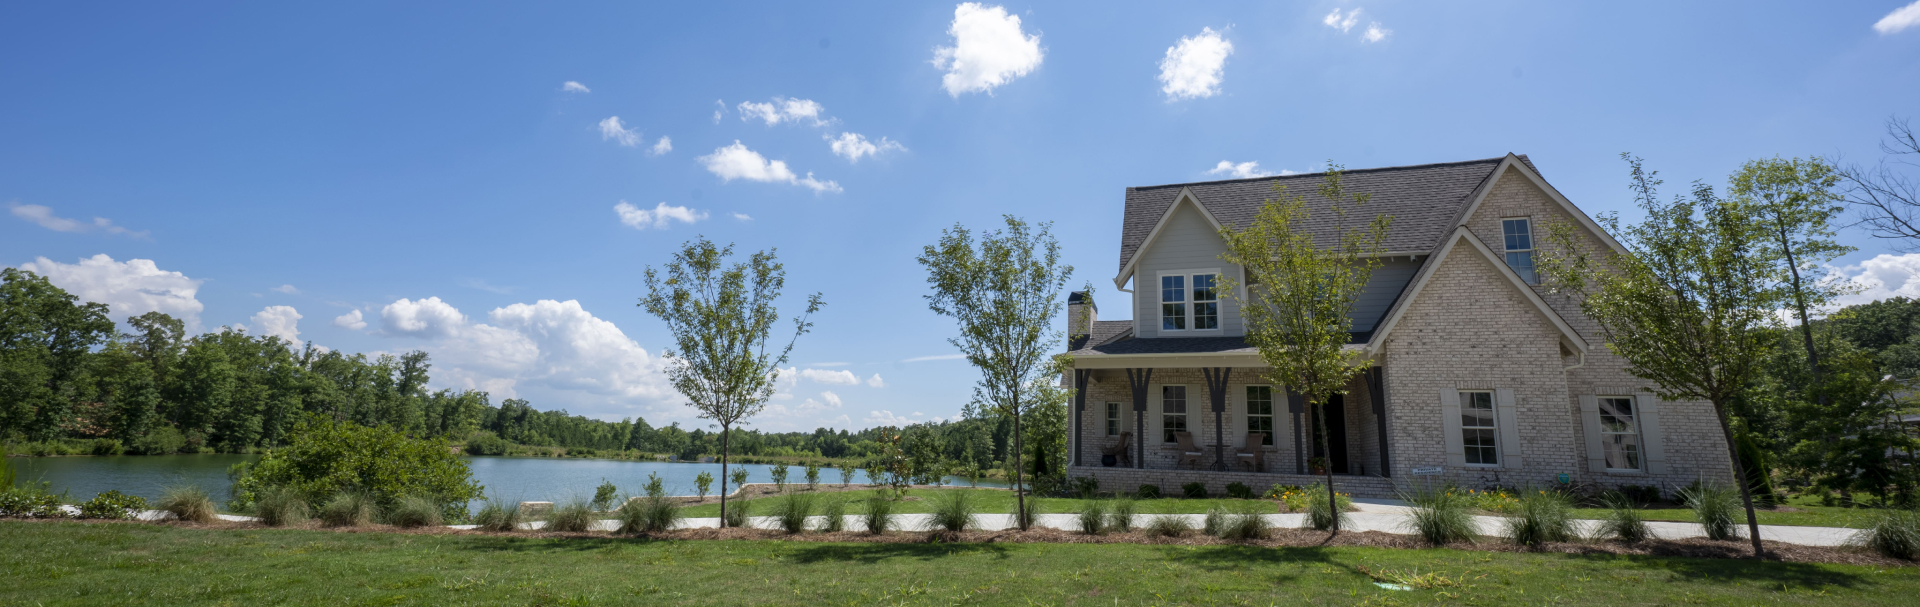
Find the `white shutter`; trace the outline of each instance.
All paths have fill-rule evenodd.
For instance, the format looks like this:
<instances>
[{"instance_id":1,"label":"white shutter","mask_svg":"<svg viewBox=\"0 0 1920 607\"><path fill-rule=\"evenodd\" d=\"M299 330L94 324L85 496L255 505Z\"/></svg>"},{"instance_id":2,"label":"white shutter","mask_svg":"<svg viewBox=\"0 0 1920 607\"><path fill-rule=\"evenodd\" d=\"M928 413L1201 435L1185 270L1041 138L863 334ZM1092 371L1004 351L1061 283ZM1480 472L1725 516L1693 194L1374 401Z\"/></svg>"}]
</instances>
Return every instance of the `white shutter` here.
<instances>
[{"instance_id":1,"label":"white shutter","mask_svg":"<svg viewBox=\"0 0 1920 607\"><path fill-rule=\"evenodd\" d=\"M1641 392L1635 394L1635 412L1640 427L1642 447L1648 472L1652 474L1665 474L1669 471L1664 453L1663 440L1660 421L1660 404L1658 399L1653 393Z\"/></svg>"},{"instance_id":2,"label":"white shutter","mask_svg":"<svg viewBox=\"0 0 1920 607\"><path fill-rule=\"evenodd\" d=\"M1586 446L1585 451L1589 472L1602 473L1606 470L1604 450L1597 400L1596 395L1581 395L1579 399L1581 420Z\"/></svg>"},{"instance_id":3,"label":"white shutter","mask_svg":"<svg viewBox=\"0 0 1920 607\"><path fill-rule=\"evenodd\" d=\"M1502 467L1511 470L1517 470L1524 466L1521 450L1520 432L1518 423L1517 402L1512 389L1500 388L1495 390L1495 405L1500 441L1499 448Z\"/></svg>"},{"instance_id":4,"label":"white shutter","mask_svg":"<svg viewBox=\"0 0 1920 607\"><path fill-rule=\"evenodd\" d=\"M1449 466L1465 466L1459 394L1457 389L1442 388L1439 395L1442 420L1443 443L1446 450L1446 459Z\"/></svg>"}]
</instances>

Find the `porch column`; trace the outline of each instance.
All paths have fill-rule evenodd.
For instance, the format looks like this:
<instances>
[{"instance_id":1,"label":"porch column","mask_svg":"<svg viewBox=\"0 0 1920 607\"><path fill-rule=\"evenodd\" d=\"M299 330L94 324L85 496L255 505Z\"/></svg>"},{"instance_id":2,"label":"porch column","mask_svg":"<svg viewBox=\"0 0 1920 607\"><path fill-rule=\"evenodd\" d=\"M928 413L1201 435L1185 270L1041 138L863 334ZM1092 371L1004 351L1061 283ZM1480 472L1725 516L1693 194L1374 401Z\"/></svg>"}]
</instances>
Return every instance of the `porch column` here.
<instances>
[{"instance_id":1,"label":"porch column","mask_svg":"<svg viewBox=\"0 0 1920 607\"><path fill-rule=\"evenodd\" d=\"M1306 475L1305 456L1305 448L1303 444L1302 416L1305 411L1305 403L1304 396L1287 389L1288 410L1291 414L1296 464L1296 474Z\"/></svg>"},{"instance_id":2,"label":"porch column","mask_svg":"<svg viewBox=\"0 0 1920 607\"><path fill-rule=\"evenodd\" d=\"M1201 368L1208 386L1210 399L1215 419L1216 431L1215 447L1216 455L1215 470L1224 471L1228 469L1224 459L1224 444L1227 438L1224 434L1223 417L1225 406L1227 385L1232 368L1224 367L1220 368Z\"/></svg>"},{"instance_id":3,"label":"porch column","mask_svg":"<svg viewBox=\"0 0 1920 607\"><path fill-rule=\"evenodd\" d=\"M1133 407L1136 414L1136 424L1134 430L1134 439L1136 454L1134 460L1135 468L1144 469L1144 446L1145 442L1144 429L1144 418L1147 407L1148 393L1153 369L1148 368L1140 369L1127 369L1128 378L1133 400Z\"/></svg>"},{"instance_id":4,"label":"porch column","mask_svg":"<svg viewBox=\"0 0 1920 607\"><path fill-rule=\"evenodd\" d=\"M1083 444L1082 429L1083 425L1082 418L1086 409L1086 387L1092 371L1075 368L1074 373L1075 405L1072 420L1072 448L1070 466L1080 466L1082 457L1081 453Z\"/></svg>"},{"instance_id":5,"label":"porch column","mask_svg":"<svg viewBox=\"0 0 1920 607\"><path fill-rule=\"evenodd\" d=\"M1386 416L1386 403L1384 385L1384 367L1375 366L1368 369L1366 377L1373 408L1377 423L1377 440L1380 463L1380 476L1391 478L1391 465L1389 461L1388 432L1388 424Z\"/></svg>"}]
</instances>

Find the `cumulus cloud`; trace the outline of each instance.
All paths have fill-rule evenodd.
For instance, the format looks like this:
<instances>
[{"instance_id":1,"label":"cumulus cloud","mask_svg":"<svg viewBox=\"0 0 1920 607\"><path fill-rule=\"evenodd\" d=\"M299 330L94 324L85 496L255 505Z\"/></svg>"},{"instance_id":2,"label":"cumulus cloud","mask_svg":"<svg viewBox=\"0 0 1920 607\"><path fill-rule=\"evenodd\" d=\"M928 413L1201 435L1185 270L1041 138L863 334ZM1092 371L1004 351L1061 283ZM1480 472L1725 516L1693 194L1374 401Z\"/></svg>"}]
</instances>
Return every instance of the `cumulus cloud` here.
<instances>
[{"instance_id":1,"label":"cumulus cloud","mask_svg":"<svg viewBox=\"0 0 1920 607\"><path fill-rule=\"evenodd\" d=\"M393 335L437 338L450 336L467 324L467 318L455 308L437 297L431 297L419 300L400 299L382 308L381 315L386 332Z\"/></svg>"},{"instance_id":2,"label":"cumulus cloud","mask_svg":"<svg viewBox=\"0 0 1920 607\"><path fill-rule=\"evenodd\" d=\"M1881 35L1891 35L1920 24L1920 0L1916 2L1894 10L1875 23L1872 28Z\"/></svg>"},{"instance_id":3,"label":"cumulus cloud","mask_svg":"<svg viewBox=\"0 0 1920 607\"><path fill-rule=\"evenodd\" d=\"M857 385L861 383L860 379L851 372L846 370L809 369L799 370L799 377L818 383L845 385Z\"/></svg>"},{"instance_id":4,"label":"cumulus cloud","mask_svg":"<svg viewBox=\"0 0 1920 607\"><path fill-rule=\"evenodd\" d=\"M899 143L883 137L877 142L869 141L861 134L849 132L843 132L839 137L823 136L829 143L831 150L835 155L844 157L855 164L863 156L874 156L887 151L906 151L905 147Z\"/></svg>"},{"instance_id":5,"label":"cumulus cloud","mask_svg":"<svg viewBox=\"0 0 1920 607\"><path fill-rule=\"evenodd\" d=\"M811 172L800 178L782 161L776 160L770 161L758 153L748 148L736 140L733 145L717 148L712 154L696 158L707 170L727 181L738 179L761 182L783 182L806 187L816 192L839 192L843 189L836 182L816 180Z\"/></svg>"},{"instance_id":6,"label":"cumulus cloud","mask_svg":"<svg viewBox=\"0 0 1920 607\"><path fill-rule=\"evenodd\" d=\"M147 238L150 234L146 231L133 231L115 224L107 218L95 217L89 222L56 216L51 208L40 205L26 205L15 202L8 205L11 215L32 222L44 228L60 232L81 233L99 230L109 234L129 236L135 238Z\"/></svg>"},{"instance_id":7,"label":"cumulus cloud","mask_svg":"<svg viewBox=\"0 0 1920 607\"><path fill-rule=\"evenodd\" d=\"M936 48L932 63L938 69L946 71L942 79L943 88L954 97L966 92L985 92L991 94L993 89L1032 72L1041 65L1044 53L1038 35L1028 35L1022 31L1020 18L1007 12L1003 7L969 2L957 5L948 33L954 40L954 46Z\"/></svg>"},{"instance_id":8,"label":"cumulus cloud","mask_svg":"<svg viewBox=\"0 0 1920 607\"><path fill-rule=\"evenodd\" d=\"M1258 167L1258 161L1250 161L1238 163L1222 160L1213 168L1205 172L1210 175L1219 175L1231 178L1254 178L1270 176L1274 174ZM1283 171L1282 174L1290 174L1290 171Z\"/></svg>"},{"instance_id":9,"label":"cumulus cloud","mask_svg":"<svg viewBox=\"0 0 1920 607\"><path fill-rule=\"evenodd\" d=\"M289 284L284 284L278 287L274 287L269 290L285 294L296 295L300 293L298 289Z\"/></svg>"},{"instance_id":10,"label":"cumulus cloud","mask_svg":"<svg viewBox=\"0 0 1920 607\"><path fill-rule=\"evenodd\" d=\"M804 99L792 99L776 96L769 102L743 102L738 105L739 118L744 121L756 119L764 121L767 126L773 126L783 122L807 122L814 126L822 126L830 122L824 115L824 107L815 101Z\"/></svg>"},{"instance_id":11,"label":"cumulus cloud","mask_svg":"<svg viewBox=\"0 0 1920 607\"><path fill-rule=\"evenodd\" d=\"M1837 298L1834 304L1836 308L1886 299L1897 296L1920 299L1920 252L1902 255L1882 254L1855 264L1837 268L1828 267L1829 279L1844 281L1854 288L1856 292Z\"/></svg>"},{"instance_id":12,"label":"cumulus cloud","mask_svg":"<svg viewBox=\"0 0 1920 607\"><path fill-rule=\"evenodd\" d=\"M368 324L364 319L362 311L355 309L346 314L337 317L332 321L335 326L357 331L365 328Z\"/></svg>"},{"instance_id":13,"label":"cumulus cloud","mask_svg":"<svg viewBox=\"0 0 1920 607\"><path fill-rule=\"evenodd\" d=\"M880 375L876 373L869 378L865 383L869 386L875 388L883 388L887 385Z\"/></svg>"},{"instance_id":14,"label":"cumulus cloud","mask_svg":"<svg viewBox=\"0 0 1920 607\"><path fill-rule=\"evenodd\" d=\"M658 156L669 152L673 149L670 137L663 136L658 139L656 143L648 149L647 154L653 156Z\"/></svg>"},{"instance_id":15,"label":"cumulus cloud","mask_svg":"<svg viewBox=\"0 0 1920 607\"><path fill-rule=\"evenodd\" d=\"M104 253L70 264L63 264L38 256L35 261L22 264L20 268L45 277L53 284L86 301L108 304L112 318L119 320L153 311L165 313L183 321L191 332L199 332L200 314L205 307L196 297L198 287L204 281L190 278L179 272L159 270L153 260L135 259L120 263Z\"/></svg>"},{"instance_id":16,"label":"cumulus cloud","mask_svg":"<svg viewBox=\"0 0 1920 607\"><path fill-rule=\"evenodd\" d=\"M381 309L382 332L390 337L420 340L436 362L435 383L490 391L498 397L513 397L520 388L537 387L580 395L605 397L609 403L626 403L630 398L661 402L674 394L664 375L664 361L651 355L614 325L585 311L577 301L540 300L531 304L515 304L491 310L485 323L476 322L436 296L418 300L400 299Z\"/></svg>"},{"instance_id":17,"label":"cumulus cloud","mask_svg":"<svg viewBox=\"0 0 1920 607\"><path fill-rule=\"evenodd\" d=\"M289 344L300 344L297 322L304 317L298 313L295 308L288 306L268 306L251 318L252 325L251 330L262 336L278 337Z\"/></svg>"},{"instance_id":18,"label":"cumulus cloud","mask_svg":"<svg viewBox=\"0 0 1920 607\"><path fill-rule=\"evenodd\" d=\"M1349 32L1359 21L1360 8L1355 8L1345 12L1344 17L1340 8L1336 8L1323 19L1323 24L1329 27L1340 30L1343 34Z\"/></svg>"},{"instance_id":19,"label":"cumulus cloud","mask_svg":"<svg viewBox=\"0 0 1920 607\"><path fill-rule=\"evenodd\" d=\"M1169 47L1161 63L1159 80L1163 83L1162 91L1172 100L1210 97L1219 93L1226 59L1233 51L1233 45L1218 32L1205 27L1199 35L1181 38L1175 46Z\"/></svg>"},{"instance_id":20,"label":"cumulus cloud","mask_svg":"<svg viewBox=\"0 0 1920 607\"><path fill-rule=\"evenodd\" d=\"M589 93L591 92L589 88L581 83L576 81L567 81L563 83L562 90L566 92L583 93Z\"/></svg>"},{"instance_id":21,"label":"cumulus cloud","mask_svg":"<svg viewBox=\"0 0 1920 607\"><path fill-rule=\"evenodd\" d=\"M668 228L671 221L679 221L690 224L708 218L708 212L692 210L685 206L670 206L661 201L653 210L641 209L621 200L614 208L622 223L631 227L644 230L650 227L662 229Z\"/></svg>"},{"instance_id":22,"label":"cumulus cloud","mask_svg":"<svg viewBox=\"0 0 1920 607\"><path fill-rule=\"evenodd\" d=\"M1378 22L1370 23L1370 24L1361 37L1362 42L1373 43L1378 42L1388 37L1393 31L1383 28Z\"/></svg>"},{"instance_id":23,"label":"cumulus cloud","mask_svg":"<svg viewBox=\"0 0 1920 607\"><path fill-rule=\"evenodd\" d=\"M899 427L909 425L915 423L915 421L907 417L898 416L887 410L870 411L870 414L865 418L864 422L870 426L892 426Z\"/></svg>"},{"instance_id":24,"label":"cumulus cloud","mask_svg":"<svg viewBox=\"0 0 1920 607\"><path fill-rule=\"evenodd\" d=\"M626 128L618 116L613 116L599 122L599 128L604 140L616 140L621 146L632 147L637 146L641 139L640 131Z\"/></svg>"}]
</instances>

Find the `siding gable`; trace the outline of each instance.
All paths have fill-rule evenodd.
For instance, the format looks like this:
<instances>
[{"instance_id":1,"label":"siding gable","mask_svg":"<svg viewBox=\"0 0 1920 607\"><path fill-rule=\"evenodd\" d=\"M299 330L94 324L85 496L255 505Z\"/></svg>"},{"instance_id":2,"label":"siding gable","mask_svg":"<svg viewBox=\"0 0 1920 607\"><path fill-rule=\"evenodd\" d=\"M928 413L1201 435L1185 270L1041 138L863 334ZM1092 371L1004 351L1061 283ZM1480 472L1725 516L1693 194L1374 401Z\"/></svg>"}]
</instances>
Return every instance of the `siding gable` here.
<instances>
[{"instance_id":1,"label":"siding gable","mask_svg":"<svg viewBox=\"0 0 1920 607\"><path fill-rule=\"evenodd\" d=\"M1239 280L1240 268L1221 259L1220 255L1226 251L1226 245L1211 223L1192 202L1183 197L1143 252L1135 271L1135 314L1138 329L1136 336L1144 338L1182 336L1244 336L1238 305L1223 292L1220 301L1220 332L1201 332L1187 331L1162 334L1159 305L1159 272L1166 271L1216 269Z\"/></svg>"}]
</instances>

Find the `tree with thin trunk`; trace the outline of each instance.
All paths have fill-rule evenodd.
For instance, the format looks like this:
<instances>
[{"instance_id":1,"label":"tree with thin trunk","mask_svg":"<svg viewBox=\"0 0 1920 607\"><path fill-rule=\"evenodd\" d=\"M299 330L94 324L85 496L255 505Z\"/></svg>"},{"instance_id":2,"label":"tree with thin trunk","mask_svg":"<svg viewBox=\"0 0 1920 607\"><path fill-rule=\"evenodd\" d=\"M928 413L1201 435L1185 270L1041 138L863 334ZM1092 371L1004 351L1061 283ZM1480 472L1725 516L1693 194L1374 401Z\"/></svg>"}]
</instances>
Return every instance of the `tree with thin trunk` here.
<instances>
[{"instance_id":1,"label":"tree with thin trunk","mask_svg":"<svg viewBox=\"0 0 1920 607\"><path fill-rule=\"evenodd\" d=\"M1060 262L1059 242L1050 234L1051 223L1041 223L1037 230L1021 219L1007 214L1005 231L988 231L977 235L960 225L944 231L937 244L926 246L918 260L927 270L932 293L926 296L931 310L957 320L961 335L948 340L982 373L965 413L970 417L988 414L1003 416L1012 420L1013 481L1016 492L1016 513L1023 513L1026 490L1022 475L1022 415L1046 400L1041 393L1071 365L1070 357L1058 357L1052 352L1064 335L1053 327L1062 306L1060 295L1074 268ZM1021 530L1029 526L1024 516L1015 516Z\"/></svg>"},{"instance_id":2,"label":"tree with thin trunk","mask_svg":"<svg viewBox=\"0 0 1920 607\"><path fill-rule=\"evenodd\" d=\"M1330 162L1323 182L1317 191L1336 227L1332 233L1317 234L1307 227L1311 215L1306 195L1287 196L1286 188L1277 182L1272 186L1278 198L1266 200L1257 215L1243 228L1224 227L1220 233L1227 244L1222 260L1244 267L1247 285L1241 284L1230 275L1220 277L1223 290L1239 304L1248 343L1256 348L1266 366L1265 379L1303 396L1310 411L1319 411L1313 427L1319 444L1331 449L1323 410L1334 395L1346 393L1353 379L1365 370L1351 347L1351 310L1380 262L1381 247L1392 217L1378 214L1369 220L1354 216L1371 198L1368 194L1348 192L1342 182L1343 168ZM1339 512L1330 463L1324 467L1333 532L1339 532Z\"/></svg>"},{"instance_id":3,"label":"tree with thin trunk","mask_svg":"<svg viewBox=\"0 0 1920 607\"><path fill-rule=\"evenodd\" d=\"M1656 383L1662 399L1707 401L1714 407L1746 513L1756 559L1763 555L1746 471L1732 433L1730 408L1744 395L1778 339L1780 324L1777 314L1791 299L1778 249L1772 246L1767 217L1752 204L1718 197L1710 186L1696 182L1689 197L1677 196L1666 203L1657 198L1657 173L1643 171L1641 159L1623 154L1630 167L1630 189L1647 218L1637 225L1622 226L1614 216L1601 216L1601 222L1627 252L1597 251L1566 221L1548 225L1548 248L1539 263L1551 291L1576 297L1583 312L1600 326L1610 350L1628 362L1630 374Z\"/></svg>"},{"instance_id":4,"label":"tree with thin trunk","mask_svg":"<svg viewBox=\"0 0 1920 607\"><path fill-rule=\"evenodd\" d=\"M824 305L819 292L808 297L806 311L793 319L794 334L783 348L769 349L769 336L780 319L775 303L785 287L785 271L772 250L753 253L746 262L728 265L733 246L719 247L702 237L684 244L665 269L665 278L651 266L644 271L648 294L639 305L666 323L674 338L674 347L663 353L668 380L702 417L720 426L721 476L721 525L725 526L730 430L763 410L767 401L774 395L781 365L786 363L796 340L813 326L808 319Z\"/></svg>"},{"instance_id":5,"label":"tree with thin trunk","mask_svg":"<svg viewBox=\"0 0 1920 607\"><path fill-rule=\"evenodd\" d=\"M1729 193L1742 205L1752 209L1763 223L1768 236L1769 257L1779 260L1788 274L1787 288L1798 318L1817 403L1824 408L1829 400L1823 389L1821 360L1815 344L1809 309L1820 310L1846 291L1847 282L1827 280L1827 263L1856 249L1835 242L1830 222L1845 209L1840 204L1843 197L1835 190L1841 180L1840 171L1823 159L1777 158L1748 161L1731 179Z\"/></svg>"}]
</instances>

